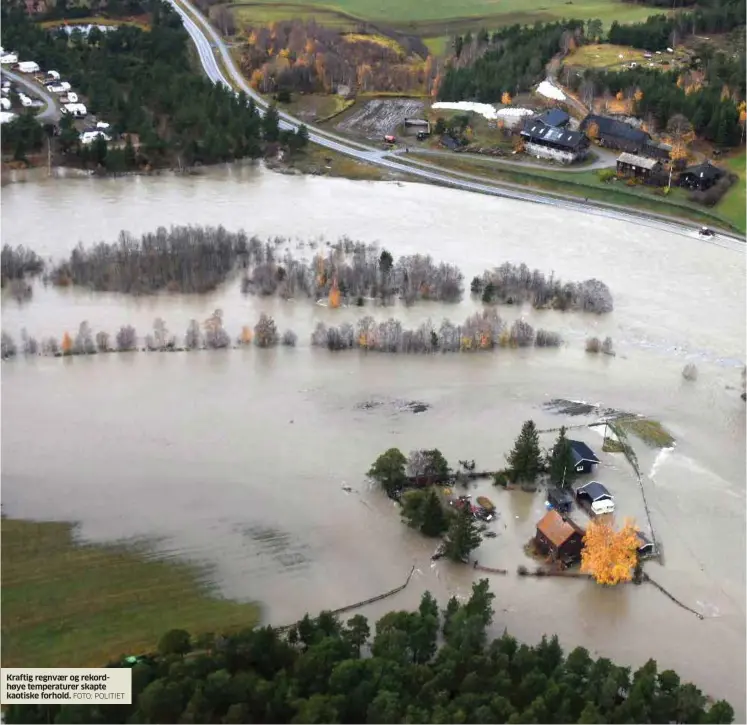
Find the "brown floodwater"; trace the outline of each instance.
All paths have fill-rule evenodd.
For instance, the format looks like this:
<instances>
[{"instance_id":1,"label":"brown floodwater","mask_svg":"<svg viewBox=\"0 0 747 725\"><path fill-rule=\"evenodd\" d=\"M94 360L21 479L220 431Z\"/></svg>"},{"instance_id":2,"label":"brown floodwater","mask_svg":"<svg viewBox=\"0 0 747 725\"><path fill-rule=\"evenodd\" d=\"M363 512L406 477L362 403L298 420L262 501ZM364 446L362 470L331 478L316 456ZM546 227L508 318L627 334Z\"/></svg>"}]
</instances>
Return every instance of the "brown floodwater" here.
<instances>
[{"instance_id":1,"label":"brown floodwater","mask_svg":"<svg viewBox=\"0 0 747 725\"><path fill-rule=\"evenodd\" d=\"M261 602L266 622L284 624L302 615L364 599L402 584L412 564L418 568L410 586L396 597L361 610L372 618L394 607L412 607L426 588L441 598L466 595L479 572L429 559L435 546L400 524L395 506L367 483L364 472L384 448L440 447L449 460L475 459L479 468L499 468L523 421L532 417L541 429L585 421L554 413L544 407L553 397L580 400L653 416L675 434L676 448L662 452L637 446L656 537L664 543L664 565L647 564L649 574L705 617L701 622L650 586L604 589L584 581L515 577L516 566L529 563L522 550L544 510L542 494L497 491L484 482L471 492L489 494L498 505L497 539L486 539L475 555L483 565L510 570L510 576L492 578L496 609L495 626L530 642L556 631L566 647L579 645L637 668L652 657L715 696L728 698L744 718L745 665L745 406L738 396L745 343L745 255L737 243L710 244L688 237L573 213L420 185L288 177L249 168L228 168L199 176L29 182L3 187L2 242L26 245L57 259L77 244L114 239L122 228L138 233L173 224L219 224L262 236L285 235L296 254L314 254L294 241L347 236L385 246L396 254L419 252L459 264L467 278L503 261L523 262L570 280L597 276L611 287L617 309L606 317L506 308L501 314L561 332L568 344L558 350L501 351L474 355L406 356L331 352L309 348L308 336L316 321L355 320L365 310L330 310L305 300L290 302L242 297L237 279L206 296L160 295L141 299L35 286L33 300L23 305L3 299L2 328L17 337L23 327L36 336L74 332L81 319L111 332L129 322L143 335L158 315L180 336L191 318L202 319L219 307L232 334L267 310L300 335L297 349L97 356L93 358L13 360L2 364L2 499L6 515L80 522L80 537L96 542L148 538L155 552L212 564L211 581L224 596ZM631 515L648 530L638 485L622 456L601 452L601 435L584 429L575 436L590 443L602 460L598 476L616 495L618 516ZM467 299L458 306L422 305L395 312L408 325L429 317L462 320L476 307ZM613 336L618 357L587 356L582 342L589 334ZM685 383L682 366L692 360L700 369L697 383ZM429 410L415 415L405 404L424 402Z\"/></svg>"}]
</instances>

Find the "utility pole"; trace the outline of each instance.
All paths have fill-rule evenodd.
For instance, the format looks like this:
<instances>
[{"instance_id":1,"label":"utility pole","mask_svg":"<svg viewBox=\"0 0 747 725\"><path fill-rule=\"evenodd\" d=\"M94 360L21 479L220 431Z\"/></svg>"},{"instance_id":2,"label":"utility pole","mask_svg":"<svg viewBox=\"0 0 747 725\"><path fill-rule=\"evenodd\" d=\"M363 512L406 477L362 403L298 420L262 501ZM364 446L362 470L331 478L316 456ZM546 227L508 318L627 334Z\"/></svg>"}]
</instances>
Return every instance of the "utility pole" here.
<instances>
[{"instance_id":1,"label":"utility pole","mask_svg":"<svg viewBox=\"0 0 747 725\"><path fill-rule=\"evenodd\" d=\"M48 135L47 139L48 153L48 176L52 176L51 165L51 139Z\"/></svg>"}]
</instances>

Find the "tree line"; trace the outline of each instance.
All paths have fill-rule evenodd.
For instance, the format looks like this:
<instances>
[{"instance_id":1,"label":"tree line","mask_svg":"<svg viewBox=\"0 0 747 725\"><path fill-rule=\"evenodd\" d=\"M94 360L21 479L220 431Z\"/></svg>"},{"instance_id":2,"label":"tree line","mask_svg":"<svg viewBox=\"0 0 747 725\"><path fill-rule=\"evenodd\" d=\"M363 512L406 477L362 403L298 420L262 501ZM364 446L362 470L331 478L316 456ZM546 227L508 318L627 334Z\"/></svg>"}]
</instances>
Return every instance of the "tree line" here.
<instances>
[{"instance_id":1,"label":"tree line","mask_svg":"<svg viewBox=\"0 0 747 725\"><path fill-rule=\"evenodd\" d=\"M474 100L482 102L493 103L505 93L513 94L527 90L545 77L545 65L570 42L582 42L585 26L579 19L553 23L537 23L532 26L513 25L489 35L484 30L474 38L470 35L468 43L461 36L455 43L455 60L447 67L438 89L438 98L443 101Z\"/></svg>"},{"instance_id":2,"label":"tree line","mask_svg":"<svg viewBox=\"0 0 747 725\"><path fill-rule=\"evenodd\" d=\"M285 632L268 627L194 638L183 630L170 630L162 636L155 654L139 657L133 668L132 705L10 705L4 713L7 723L174 723L181 722L204 723L498 723L547 722L568 723L633 722L732 723L734 709L724 700L711 703L695 685L683 682L674 670L660 670L652 658L635 671L603 657L593 659L584 647L565 653L556 636L544 637L534 646L521 643L506 632L491 641L488 630L494 618L493 599L487 579L474 583L468 600L461 602L453 595L442 610L432 595L425 592L416 611L390 611L375 623L373 633L366 617L357 614L344 622L327 611L312 619L308 615ZM132 666L115 660L109 667Z\"/></svg>"},{"instance_id":3,"label":"tree line","mask_svg":"<svg viewBox=\"0 0 747 725\"><path fill-rule=\"evenodd\" d=\"M615 71L586 70L581 76L571 76L569 86L576 91L583 87L595 94L622 94L634 99L634 114L646 120L651 131L666 131L676 117L682 116L687 119L698 136L724 146L740 145L743 135L743 120L740 116L740 99L744 98L744 71L740 76L731 69L732 63L723 63L711 74L711 82L706 85L688 84L685 74L679 71L663 71L646 68L638 68ZM723 72L735 84L731 86L719 79L719 72Z\"/></svg>"},{"instance_id":4,"label":"tree line","mask_svg":"<svg viewBox=\"0 0 747 725\"><path fill-rule=\"evenodd\" d=\"M480 295L484 303L520 304L528 302L536 309L552 308L563 310L575 309L593 312L600 314L611 312L614 307L611 293L606 284L596 279L589 279L579 283L564 283L552 274L548 278L538 270L530 270L526 264L515 265L505 263L499 267L486 272L480 277L474 277L471 284L472 295Z\"/></svg>"},{"instance_id":5,"label":"tree line","mask_svg":"<svg viewBox=\"0 0 747 725\"><path fill-rule=\"evenodd\" d=\"M429 318L414 329L404 328L399 320L392 318L378 323L370 316L362 317L355 326L349 322L333 327L319 321L311 336L311 345L337 351L353 349L389 353L407 353L424 354L433 353L490 351L500 347L557 347L563 343L558 333L535 329L523 320L516 320L509 328L494 310L486 310L468 317L461 325L455 325L446 318L437 329Z\"/></svg>"},{"instance_id":6,"label":"tree line","mask_svg":"<svg viewBox=\"0 0 747 725\"><path fill-rule=\"evenodd\" d=\"M20 347L8 332L2 331L0 358L7 359L18 355L31 356L42 355L56 357L132 351L139 350L151 352L188 351L210 349L223 349L252 345L264 348L280 345L294 347L297 342L297 335L292 329L285 330L281 335L273 318L263 313L253 327L243 326L238 337L233 338L225 328L222 310L216 310L201 323L194 319L189 322L185 335L179 337L170 330L161 318L154 320L153 329L141 339L133 325L123 325L113 337L106 331L93 332L87 321L81 322L76 333L72 335L66 330L61 339L51 336L39 340L29 335L25 329L21 331Z\"/></svg>"},{"instance_id":7,"label":"tree line","mask_svg":"<svg viewBox=\"0 0 747 725\"><path fill-rule=\"evenodd\" d=\"M301 148L309 137L305 128L296 133L280 131L276 111L261 118L253 102L243 93L237 94L219 84L214 84L193 68L189 53L190 41L178 14L160 0L148 0L150 30L124 24L105 34L94 27L87 36L77 32L68 35L64 29L46 30L30 21L21 3L3 3L0 20L3 26L3 42L25 56L33 58L43 67L57 69L86 100L89 112L107 121L116 135L126 137L125 143L108 143L101 137L89 145L80 144L78 131L68 116L61 121L57 143L61 152L71 159L113 171L120 171L169 165L187 166L261 156L268 144L282 142L293 148Z\"/></svg>"}]
</instances>

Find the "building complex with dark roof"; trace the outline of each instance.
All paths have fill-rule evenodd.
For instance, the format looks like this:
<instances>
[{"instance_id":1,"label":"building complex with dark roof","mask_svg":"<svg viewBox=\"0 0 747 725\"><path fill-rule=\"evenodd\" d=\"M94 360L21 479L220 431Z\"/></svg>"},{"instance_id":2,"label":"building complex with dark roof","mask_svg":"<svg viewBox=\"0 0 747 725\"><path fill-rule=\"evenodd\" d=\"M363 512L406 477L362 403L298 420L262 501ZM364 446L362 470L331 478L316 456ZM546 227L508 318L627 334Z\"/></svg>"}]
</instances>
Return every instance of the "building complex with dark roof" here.
<instances>
[{"instance_id":1,"label":"building complex with dark roof","mask_svg":"<svg viewBox=\"0 0 747 725\"><path fill-rule=\"evenodd\" d=\"M558 128L564 128L569 124L570 120L569 114L562 110L557 108L553 108L546 111L537 118L546 125Z\"/></svg>"},{"instance_id":2,"label":"building complex with dark roof","mask_svg":"<svg viewBox=\"0 0 747 725\"><path fill-rule=\"evenodd\" d=\"M687 168L680 176L680 185L687 188L695 190L704 191L712 186L724 175L724 171L706 161L701 164Z\"/></svg>"},{"instance_id":3,"label":"building complex with dark roof","mask_svg":"<svg viewBox=\"0 0 747 725\"><path fill-rule=\"evenodd\" d=\"M539 119L535 118L526 121L520 134L524 141L526 153L540 157L553 159L566 163L571 163L585 157L589 148L589 139L582 133L548 125Z\"/></svg>"}]
</instances>

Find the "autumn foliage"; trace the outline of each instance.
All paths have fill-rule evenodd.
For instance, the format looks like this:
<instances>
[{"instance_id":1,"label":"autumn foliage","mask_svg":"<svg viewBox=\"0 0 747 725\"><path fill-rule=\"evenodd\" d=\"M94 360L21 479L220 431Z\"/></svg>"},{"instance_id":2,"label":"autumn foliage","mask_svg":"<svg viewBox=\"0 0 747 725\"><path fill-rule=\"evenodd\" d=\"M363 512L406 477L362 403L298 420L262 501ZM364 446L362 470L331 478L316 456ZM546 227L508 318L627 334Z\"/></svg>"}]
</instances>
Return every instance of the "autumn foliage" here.
<instances>
[{"instance_id":1,"label":"autumn foliage","mask_svg":"<svg viewBox=\"0 0 747 725\"><path fill-rule=\"evenodd\" d=\"M333 281L328 297L328 303L330 308L339 308L341 301L341 296L337 281L336 277Z\"/></svg>"},{"instance_id":2,"label":"autumn foliage","mask_svg":"<svg viewBox=\"0 0 747 725\"><path fill-rule=\"evenodd\" d=\"M61 346L62 353L66 355L71 354L73 346L73 342L71 337L67 331L63 335Z\"/></svg>"},{"instance_id":3,"label":"autumn foliage","mask_svg":"<svg viewBox=\"0 0 747 725\"><path fill-rule=\"evenodd\" d=\"M582 554L581 571L590 574L597 583L610 586L631 580L637 560L637 551L639 544L637 529L631 520L625 520L622 528L618 531L607 521L598 520L591 522L584 537L584 547Z\"/></svg>"},{"instance_id":4,"label":"autumn foliage","mask_svg":"<svg viewBox=\"0 0 747 725\"><path fill-rule=\"evenodd\" d=\"M280 89L302 92L336 92L342 85L365 92L376 91L401 92L427 92L433 89L438 75L438 68L424 45L416 39L405 37L396 40L382 35L362 33L343 33L317 24L313 21L289 20L251 29L242 52L240 63L242 71L254 87L263 92L274 92Z\"/></svg>"},{"instance_id":5,"label":"autumn foliage","mask_svg":"<svg viewBox=\"0 0 747 725\"><path fill-rule=\"evenodd\" d=\"M512 98L509 92L507 91L502 94L501 101L502 105L510 105L512 102Z\"/></svg>"}]
</instances>

